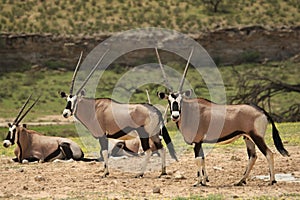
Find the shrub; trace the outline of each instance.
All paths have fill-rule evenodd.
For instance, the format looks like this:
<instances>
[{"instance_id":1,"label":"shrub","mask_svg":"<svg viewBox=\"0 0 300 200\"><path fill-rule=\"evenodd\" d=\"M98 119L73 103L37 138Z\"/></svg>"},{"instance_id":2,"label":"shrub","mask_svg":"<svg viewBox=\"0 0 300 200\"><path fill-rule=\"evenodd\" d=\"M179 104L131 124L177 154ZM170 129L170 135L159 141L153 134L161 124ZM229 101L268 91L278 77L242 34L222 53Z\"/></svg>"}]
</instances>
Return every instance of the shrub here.
<instances>
[{"instance_id":1,"label":"shrub","mask_svg":"<svg viewBox=\"0 0 300 200\"><path fill-rule=\"evenodd\" d=\"M258 61L260 57L260 53L258 51L252 50L246 50L246 51L242 53L241 58L241 62L251 63L256 62Z\"/></svg>"}]
</instances>

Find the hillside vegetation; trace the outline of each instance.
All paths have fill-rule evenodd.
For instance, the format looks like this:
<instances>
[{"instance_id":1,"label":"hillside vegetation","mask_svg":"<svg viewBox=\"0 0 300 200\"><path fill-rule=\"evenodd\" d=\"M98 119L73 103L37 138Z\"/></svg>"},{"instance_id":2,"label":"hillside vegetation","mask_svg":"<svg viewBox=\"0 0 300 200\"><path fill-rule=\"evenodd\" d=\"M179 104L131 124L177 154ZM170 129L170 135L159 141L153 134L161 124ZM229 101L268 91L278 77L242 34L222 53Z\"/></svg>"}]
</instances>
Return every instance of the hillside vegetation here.
<instances>
[{"instance_id":1,"label":"hillside vegetation","mask_svg":"<svg viewBox=\"0 0 300 200\"><path fill-rule=\"evenodd\" d=\"M159 27L178 30L183 33L199 33L204 30L213 29L255 25L260 25L264 27L300 26L300 5L299 0L234 0L222 0L216 9L205 0L150 0L146 1L126 0L89 0L85 1L75 0L55 0L51 1L35 0L22 1L6 0L0 0L0 33L50 33L56 35L63 35L92 36L104 33L112 33L135 28L150 27ZM22 104L30 93L42 94L40 102L28 118L37 118L42 115L60 114L66 102L58 96L58 91L68 91L72 72L55 70L59 64L60 60L53 62L45 63L45 67L37 70L29 66L18 66L8 73L0 74L0 108L1 118L14 117ZM255 68L258 73L271 79L284 81L291 84L299 84L299 63L287 61L273 63L259 64L245 64L234 67L242 74L251 71ZM116 83L128 69L124 66L115 66L114 69L108 70L98 86L96 97L110 97ZM290 93L286 94L277 94L271 98L270 106L275 114L279 115L288 110L290 105L299 104L299 93ZM156 85L146 85L137 89L123 88L119 91L132 93L130 102L147 102L145 89L149 89L152 104L163 104L167 102L157 100L156 93L158 89L163 90ZM238 78L230 66L220 68L226 88L227 102L231 102L232 98L238 93ZM190 70L187 77L194 88L196 95L210 99L210 96L203 81L197 74ZM247 53L243 59L248 62L255 60L259 55ZM174 66L174 63L165 63L181 71L183 66ZM8 69L12 66L2 66ZM218 59L214 60L218 65ZM116 99L122 102L124 99Z\"/></svg>"},{"instance_id":2,"label":"hillside vegetation","mask_svg":"<svg viewBox=\"0 0 300 200\"><path fill-rule=\"evenodd\" d=\"M26 119L35 119L44 115L60 115L66 104L65 100L60 98L59 91L69 92L70 83L73 72L68 71L50 70L43 69L37 70L33 69L25 72L12 72L0 75L0 97L0 108L1 118L14 118L27 97L32 93L36 96L40 94L42 95L38 104L31 112ZM111 97L113 90L118 91L119 98L115 100L126 103L129 99L123 98L130 94L130 102L148 102L145 90L149 91L152 104L166 105L166 102L158 99L156 95L156 91L164 91L165 88L156 84L149 84L136 87L140 81L146 77L139 76L135 79L128 80L125 85L117 86L118 81L122 79L124 74L128 73L128 69L124 67L120 67L107 70L102 76L99 83L94 83L98 85L95 97ZM283 62L277 62L265 64L245 64L233 67L242 74L246 74L255 69L260 74L275 80L282 80L292 84L299 84L299 63L295 63L288 61ZM295 92L285 94L285 93L272 96L270 104L273 113L278 115L284 111L288 110L290 106L297 103L299 104L300 94ZM237 94L237 88L239 85L238 79L232 67L228 66L219 68L225 86L227 98L227 103L230 103L232 98ZM186 78L191 84L194 91L197 96L210 99L210 95L205 83L194 68L190 68ZM173 67L180 72L184 69L171 63L166 64ZM87 91L87 95L91 95L91 91Z\"/></svg>"},{"instance_id":3,"label":"hillside vegetation","mask_svg":"<svg viewBox=\"0 0 300 200\"><path fill-rule=\"evenodd\" d=\"M145 1L127 0L89 0L85 1L77 0L55 0L51 1L35 0L22 1L6 0L1 0L0 5L0 32L17 33L45 33L75 35L89 35L122 31L135 28L148 27L159 27L173 29L185 33L197 33L203 30L221 28L254 25L260 25L265 27L292 26L300 25L300 5L299 0L233 0L221 0L216 10L208 1L202 0L149 0ZM210 2L217 2L213 0Z\"/></svg>"}]
</instances>

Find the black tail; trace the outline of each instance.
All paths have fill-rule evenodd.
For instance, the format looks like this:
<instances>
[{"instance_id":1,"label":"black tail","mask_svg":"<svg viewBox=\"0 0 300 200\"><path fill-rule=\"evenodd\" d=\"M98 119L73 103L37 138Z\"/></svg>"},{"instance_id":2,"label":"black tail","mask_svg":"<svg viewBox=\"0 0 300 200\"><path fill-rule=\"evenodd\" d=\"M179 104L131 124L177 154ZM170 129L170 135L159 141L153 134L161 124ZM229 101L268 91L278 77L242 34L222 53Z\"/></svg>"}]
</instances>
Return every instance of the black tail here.
<instances>
[{"instance_id":1,"label":"black tail","mask_svg":"<svg viewBox=\"0 0 300 200\"><path fill-rule=\"evenodd\" d=\"M98 159L86 158L85 159L84 154L81 150L82 153L81 158L77 159L77 161L91 162L96 161L97 162L101 161Z\"/></svg>"},{"instance_id":2,"label":"black tail","mask_svg":"<svg viewBox=\"0 0 300 200\"><path fill-rule=\"evenodd\" d=\"M165 126L163 126L161 130L163 138L166 144L170 154L172 158L176 160L177 162L178 160L178 159L176 155L176 151L175 150L172 142L168 132Z\"/></svg>"},{"instance_id":3,"label":"black tail","mask_svg":"<svg viewBox=\"0 0 300 200\"><path fill-rule=\"evenodd\" d=\"M252 105L263 112L266 116L268 120L272 125L272 135L274 143L276 148L280 153L281 155L285 156L289 156L289 155L288 151L284 148L282 141L280 137L278 129L277 129L273 120L267 111L266 111L262 108L256 105Z\"/></svg>"}]
</instances>

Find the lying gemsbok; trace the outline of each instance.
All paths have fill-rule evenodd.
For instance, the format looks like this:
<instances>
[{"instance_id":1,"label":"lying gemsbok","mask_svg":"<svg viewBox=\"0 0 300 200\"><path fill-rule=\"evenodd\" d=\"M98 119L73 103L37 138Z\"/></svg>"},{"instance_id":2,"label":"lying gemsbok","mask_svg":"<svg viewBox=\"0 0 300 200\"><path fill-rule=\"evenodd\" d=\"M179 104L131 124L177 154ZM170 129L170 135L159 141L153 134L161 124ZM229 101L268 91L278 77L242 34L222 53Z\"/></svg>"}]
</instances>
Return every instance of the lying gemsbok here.
<instances>
[{"instance_id":1,"label":"lying gemsbok","mask_svg":"<svg viewBox=\"0 0 300 200\"><path fill-rule=\"evenodd\" d=\"M109 147L108 152L109 150L109 155L114 157L127 156L138 156L142 155L143 151L139 137L138 138L138 134L135 138L127 140L110 139L109 142ZM158 153L155 145L150 138L149 142L150 148L153 153Z\"/></svg>"},{"instance_id":2,"label":"lying gemsbok","mask_svg":"<svg viewBox=\"0 0 300 200\"><path fill-rule=\"evenodd\" d=\"M92 161L94 159L85 159L83 153L81 149L76 143L69 139L65 138L57 137L45 136L37 132L32 130L28 130L25 125L21 126L19 125L22 120L33 107L39 99L38 97L34 102L22 116L21 115L29 101L31 97L30 95L29 97L20 110L17 116L12 124L8 123L9 130L6 138L3 143L3 146L7 148L12 145L17 144L17 146L14 151L15 157L14 161L22 163L27 162L32 162L36 161L41 162L47 162L55 160L55 159L66 160L72 159L75 160Z\"/></svg>"},{"instance_id":3,"label":"lying gemsbok","mask_svg":"<svg viewBox=\"0 0 300 200\"><path fill-rule=\"evenodd\" d=\"M83 97L82 90L92 75L95 71L107 52L107 50L93 68L90 73L77 91L73 93L74 82L77 73L81 58L81 55L75 69L71 83L70 92L69 96L65 92L61 92L61 97L66 98L67 104L63 112L63 115L66 119L72 115L79 121L91 132L94 137L98 139L101 147L100 153L104 160L104 177L109 175L108 166L108 138L125 140L135 138L129 135L132 131L136 131L138 134L141 142L142 148L145 153L145 159L142 165L142 171L135 177L142 177L145 171L146 167L151 155L151 151L149 143L149 139L152 140L162 159L162 170L161 175L166 175L166 167L165 152L159 136L161 134L167 146L172 158L177 159L175 151L161 114L159 110L150 104L123 104L108 98L102 98L92 99Z\"/></svg>"},{"instance_id":4,"label":"lying gemsbok","mask_svg":"<svg viewBox=\"0 0 300 200\"><path fill-rule=\"evenodd\" d=\"M217 143L221 142L228 143L232 142L241 136L244 136L249 159L248 165L242 178L236 185L246 184L246 180L257 158L255 148L255 144L266 157L269 165L270 175L270 183L272 184L276 183L275 177L274 166L273 153L267 146L264 140L264 136L267 128L268 120L271 122L273 131L273 140L278 151L284 156L289 156L288 152L284 147L278 132L272 119L267 112L258 106L242 105L219 105L202 98L186 98L191 95L191 91L182 91L184 81L193 50L192 50L186 66L177 92L172 91L165 74L164 69L161 63L157 49L156 50L157 55L161 69L169 90L168 94L162 92L158 92L158 96L162 99L168 99L172 120L175 121L178 128L182 134L185 140L189 144L195 144L194 149L195 159L198 170L197 174L198 178L195 186L200 184L205 186L208 179L205 168L204 154L202 146L202 143ZM222 119L224 123L221 132L208 132L210 124L215 125L222 123ZM225 111L224 116L219 116L217 112L212 112L224 109Z\"/></svg>"}]
</instances>

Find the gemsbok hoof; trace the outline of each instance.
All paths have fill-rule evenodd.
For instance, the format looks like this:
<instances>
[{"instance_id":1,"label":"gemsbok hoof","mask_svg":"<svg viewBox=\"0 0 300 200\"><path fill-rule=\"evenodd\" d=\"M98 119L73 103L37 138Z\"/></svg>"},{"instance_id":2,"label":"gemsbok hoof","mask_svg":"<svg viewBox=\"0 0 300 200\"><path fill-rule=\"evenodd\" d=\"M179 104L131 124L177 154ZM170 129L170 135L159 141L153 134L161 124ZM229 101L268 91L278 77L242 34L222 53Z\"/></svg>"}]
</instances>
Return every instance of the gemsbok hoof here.
<instances>
[{"instance_id":1,"label":"gemsbok hoof","mask_svg":"<svg viewBox=\"0 0 300 200\"><path fill-rule=\"evenodd\" d=\"M198 183L197 181L194 185L193 183L193 187L203 186L207 186L207 184L202 182Z\"/></svg>"},{"instance_id":2,"label":"gemsbok hoof","mask_svg":"<svg viewBox=\"0 0 300 200\"><path fill-rule=\"evenodd\" d=\"M109 175L109 173L105 173L100 177L105 178Z\"/></svg>"},{"instance_id":3,"label":"gemsbok hoof","mask_svg":"<svg viewBox=\"0 0 300 200\"><path fill-rule=\"evenodd\" d=\"M273 185L277 183L277 182L278 181L274 180L272 181L271 181L270 185Z\"/></svg>"},{"instance_id":4,"label":"gemsbok hoof","mask_svg":"<svg viewBox=\"0 0 300 200\"><path fill-rule=\"evenodd\" d=\"M246 181L241 181L235 184L233 185L236 186L241 186L246 185Z\"/></svg>"},{"instance_id":5,"label":"gemsbok hoof","mask_svg":"<svg viewBox=\"0 0 300 200\"><path fill-rule=\"evenodd\" d=\"M165 172L163 173L162 173L157 177L160 178L163 176L169 175Z\"/></svg>"},{"instance_id":6,"label":"gemsbok hoof","mask_svg":"<svg viewBox=\"0 0 300 200\"><path fill-rule=\"evenodd\" d=\"M137 174L134 178L142 178L144 174L142 172L141 174Z\"/></svg>"}]
</instances>

